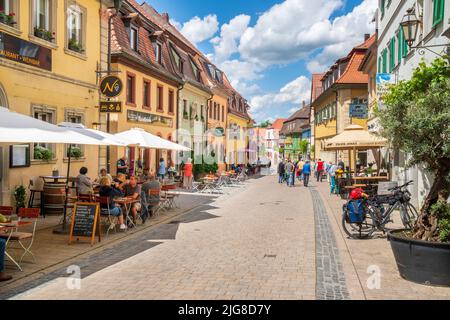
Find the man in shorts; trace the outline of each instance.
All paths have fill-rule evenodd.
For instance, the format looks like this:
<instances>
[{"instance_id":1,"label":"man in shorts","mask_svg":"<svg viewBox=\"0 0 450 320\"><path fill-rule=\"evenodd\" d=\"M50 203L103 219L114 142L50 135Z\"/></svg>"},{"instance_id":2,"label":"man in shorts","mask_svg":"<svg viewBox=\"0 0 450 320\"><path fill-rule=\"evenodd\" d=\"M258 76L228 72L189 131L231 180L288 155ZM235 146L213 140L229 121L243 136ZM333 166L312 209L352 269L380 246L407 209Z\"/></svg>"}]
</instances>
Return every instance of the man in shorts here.
<instances>
[{"instance_id":1,"label":"man in shorts","mask_svg":"<svg viewBox=\"0 0 450 320\"><path fill-rule=\"evenodd\" d=\"M127 197L131 198L134 200L140 200L141 187L139 186L137 182L137 178L135 176L131 176L128 183L126 183L123 187L123 192L126 198ZM134 225L136 225L136 222L137 212L140 211L141 207L140 201L133 203L131 209L131 213L133 220Z\"/></svg>"}]
</instances>

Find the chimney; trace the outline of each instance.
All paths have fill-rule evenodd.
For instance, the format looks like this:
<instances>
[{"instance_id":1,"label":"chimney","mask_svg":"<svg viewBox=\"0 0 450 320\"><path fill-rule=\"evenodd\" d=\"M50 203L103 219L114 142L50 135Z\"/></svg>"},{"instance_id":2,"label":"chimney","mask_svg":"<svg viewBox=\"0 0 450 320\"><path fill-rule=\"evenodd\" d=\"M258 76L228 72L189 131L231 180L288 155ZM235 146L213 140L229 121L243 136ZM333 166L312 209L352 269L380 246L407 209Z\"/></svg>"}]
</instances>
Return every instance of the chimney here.
<instances>
[{"instance_id":1,"label":"chimney","mask_svg":"<svg viewBox=\"0 0 450 320\"><path fill-rule=\"evenodd\" d=\"M364 37L364 41L366 41L370 38L370 34L365 34Z\"/></svg>"},{"instance_id":2,"label":"chimney","mask_svg":"<svg viewBox=\"0 0 450 320\"><path fill-rule=\"evenodd\" d=\"M303 109L306 105L306 103L303 99L302 103L302 107Z\"/></svg>"},{"instance_id":3,"label":"chimney","mask_svg":"<svg viewBox=\"0 0 450 320\"><path fill-rule=\"evenodd\" d=\"M163 20L167 23L169 23L169 14L166 12L162 14L162 16Z\"/></svg>"}]
</instances>

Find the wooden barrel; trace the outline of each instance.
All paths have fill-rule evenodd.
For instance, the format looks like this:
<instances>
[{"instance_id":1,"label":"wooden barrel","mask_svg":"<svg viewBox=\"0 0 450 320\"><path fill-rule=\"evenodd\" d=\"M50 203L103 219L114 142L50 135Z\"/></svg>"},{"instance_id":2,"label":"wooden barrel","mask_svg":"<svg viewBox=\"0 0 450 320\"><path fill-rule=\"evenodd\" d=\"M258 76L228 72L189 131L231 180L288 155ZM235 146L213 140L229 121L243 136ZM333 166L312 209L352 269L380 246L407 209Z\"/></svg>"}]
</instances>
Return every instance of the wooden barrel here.
<instances>
[{"instance_id":1,"label":"wooden barrel","mask_svg":"<svg viewBox=\"0 0 450 320\"><path fill-rule=\"evenodd\" d=\"M45 214L63 214L65 199L65 182L45 182L43 190L43 194L44 206Z\"/></svg>"}]
</instances>

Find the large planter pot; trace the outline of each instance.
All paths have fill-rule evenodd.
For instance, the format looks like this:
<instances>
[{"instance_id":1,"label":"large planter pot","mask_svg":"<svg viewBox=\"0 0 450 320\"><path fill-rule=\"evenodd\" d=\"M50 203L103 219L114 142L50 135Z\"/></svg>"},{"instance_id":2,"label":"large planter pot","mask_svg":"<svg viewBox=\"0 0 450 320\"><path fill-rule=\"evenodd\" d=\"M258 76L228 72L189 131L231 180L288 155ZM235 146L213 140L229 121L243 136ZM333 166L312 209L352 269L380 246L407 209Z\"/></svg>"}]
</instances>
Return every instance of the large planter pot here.
<instances>
[{"instance_id":1,"label":"large planter pot","mask_svg":"<svg viewBox=\"0 0 450 320\"><path fill-rule=\"evenodd\" d=\"M403 230L395 230L388 233L388 239L391 245L401 277L405 279L416 283L437 286L450 286L450 243L429 242L407 238L402 234Z\"/></svg>"}]
</instances>

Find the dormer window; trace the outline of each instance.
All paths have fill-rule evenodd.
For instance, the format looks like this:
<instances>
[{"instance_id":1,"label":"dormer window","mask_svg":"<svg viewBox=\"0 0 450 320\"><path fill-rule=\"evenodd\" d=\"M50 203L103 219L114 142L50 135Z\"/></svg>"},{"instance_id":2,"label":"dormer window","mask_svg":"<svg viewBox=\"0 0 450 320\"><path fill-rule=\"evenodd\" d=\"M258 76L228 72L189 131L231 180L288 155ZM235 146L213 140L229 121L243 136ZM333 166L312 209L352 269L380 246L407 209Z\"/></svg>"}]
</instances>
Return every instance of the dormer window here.
<instances>
[{"instance_id":1,"label":"dormer window","mask_svg":"<svg viewBox=\"0 0 450 320\"><path fill-rule=\"evenodd\" d=\"M196 64L195 63L191 58L190 61L194 75L196 79L196 80L200 82L200 71Z\"/></svg>"},{"instance_id":2,"label":"dormer window","mask_svg":"<svg viewBox=\"0 0 450 320\"><path fill-rule=\"evenodd\" d=\"M135 26L131 26L130 29L130 34L129 32L130 38L130 48L135 51L139 50L138 49L138 30Z\"/></svg>"},{"instance_id":3,"label":"dormer window","mask_svg":"<svg viewBox=\"0 0 450 320\"><path fill-rule=\"evenodd\" d=\"M180 56L174 48L171 48L172 54L176 67L180 73L183 73L184 68L183 63L183 62Z\"/></svg>"},{"instance_id":4,"label":"dormer window","mask_svg":"<svg viewBox=\"0 0 450 320\"><path fill-rule=\"evenodd\" d=\"M155 58L157 63L161 64L162 60L162 45L158 42L153 42L153 46L155 54Z\"/></svg>"}]
</instances>

